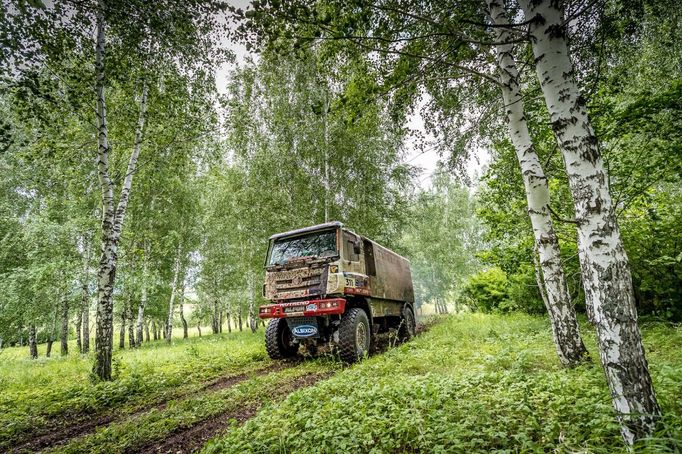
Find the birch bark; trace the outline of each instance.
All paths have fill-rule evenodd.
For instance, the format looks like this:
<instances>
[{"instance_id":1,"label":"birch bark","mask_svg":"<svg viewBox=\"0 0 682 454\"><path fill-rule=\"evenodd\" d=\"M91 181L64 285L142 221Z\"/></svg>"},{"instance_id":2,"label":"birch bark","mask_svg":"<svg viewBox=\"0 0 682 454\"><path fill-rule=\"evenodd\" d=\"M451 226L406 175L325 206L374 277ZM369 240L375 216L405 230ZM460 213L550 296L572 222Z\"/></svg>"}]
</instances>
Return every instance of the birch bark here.
<instances>
[{"instance_id":1,"label":"birch bark","mask_svg":"<svg viewBox=\"0 0 682 454\"><path fill-rule=\"evenodd\" d=\"M147 302L147 290L148 268L148 251L147 242L145 242L143 249L143 259L142 282L141 297L137 315L136 328L136 347L140 347L143 339L143 332L144 314ZM149 339L149 335L147 330L147 342Z\"/></svg>"},{"instance_id":2,"label":"birch bark","mask_svg":"<svg viewBox=\"0 0 682 454\"><path fill-rule=\"evenodd\" d=\"M547 179L541 166L539 157L535 151L525 117L525 107L519 84L519 75L514 57L512 44L497 44L495 48L500 83L509 133L516 152L524 184L530 218L544 287L540 287L551 324L554 342L559 359L564 366L575 367L588 357L588 353L582 341L574 307L569 296L560 255L560 249L549 209L550 195ZM494 24L503 26L509 24L503 5L502 0L487 0L490 16ZM499 43L511 42L513 38L506 27L494 27L495 41Z\"/></svg>"},{"instance_id":3,"label":"birch bark","mask_svg":"<svg viewBox=\"0 0 682 454\"><path fill-rule=\"evenodd\" d=\"M180 293L179 300L179 310L181 321L183 328L183 337L184 339L188 338L188 324L186 319L184 315L184 307L185 287L184 278L181 283Z\"/></svg>"},{"instance_id":4,"label":"birch bark","mask_svg":"<svg viewBox=\"0 0 682 454\"><path fill-rule=\"evenodd\" d=\"M257 322L255 316L255 305L253 287L253 274L250 269L247 273L248 309L249 317L249 326L252 332L255 333L257 329Z\"/></svg>"},{"instance_id":5,"label":"birch bark","mask_svg":"<svg viewBox=\"0 0 682 454\"><path fill-rule=\"evenodd\" d=\"M90 347L90 317L89 319L90 311L90 302L89 295L84 295L84 306L82 320L82 353L85 354L89 353Z\"/></svg>"},{"instance_id":6,"label":"birch bark","mask_svg":"<svg viewBox=\"0 0 682 454\"><path fill-rule=\"evenodd\" d=\"M68 299L64 298L62 305L60 340L60 353L62 357L68 355L68 344L69 322L69 306Z\"/></svg>"},{"instance_id":7,"label":"birch bark","mask_svg":"<svg viewBox=\"0 0 682 454\"><path fill-rule=\"evenodd\" d=\"M29 325L28 336L29 351L31 359L37 359L38 357L37 343L36 334L36 328L35 323L31 322Z\"/></svg>"},{"instance_id":8,"label":"birch bark","mask_svg":"<svg viewBox=\"0 0 682 454\"><path fill-rule=\"evenodd\" d=\"M529 28L538 76L549 113L552 126L564 159L575 208L575 217L578 222L578 246L587 304L591 305L597 334L601 360L611 393L614 408L621 424L621 431L626 444L631 445L635 440L652 435L661 414L650 377L638 325L629 264L622 242L609 191L608 179L596 137L575 79L566 41L566 31L561 3L547 0L541 1L519 0L526 18L531 20Z\"/></svg>"},{"instance_id":9,"label":"birch bark","mask_svg":"<svg viewBox=\"0 0 682 454\"><path fill-rule=\"evenodd\" d=\"M174 309L174 305L177 292L178 281L180 273L181 262L180 257L181 246L178 246L176 256L174 271L174 275L171 287L171 296L169 302L169 309L167 321L165 329L166 329L165 337L167 343L171 343L172 337L173 321Z\"/></svg>"},{"instance_id":10,"label":"birch bark","mask_svg":"<svg viewBox=\"0 0 682 454\"><path fill-rule=\"evenodd\" d=\"M114 205L114 185L109 174L109 157L110 149L108 139L107 112L105 94L105 30L104 5L100 1L96 19L96 37L95 62L97 106L98 146L98 175L102 194L101 253L97 278L98 286L98 299L95 347L96 355L93 373L102 380L112 380L111 370L113 343L113 294L116 271L118 246L130 194L133 179L141 146L141 136L144 125L147 100L147 85L143 89L134 148L129 160L118 203Z\"/></svg>"}]
</instances>

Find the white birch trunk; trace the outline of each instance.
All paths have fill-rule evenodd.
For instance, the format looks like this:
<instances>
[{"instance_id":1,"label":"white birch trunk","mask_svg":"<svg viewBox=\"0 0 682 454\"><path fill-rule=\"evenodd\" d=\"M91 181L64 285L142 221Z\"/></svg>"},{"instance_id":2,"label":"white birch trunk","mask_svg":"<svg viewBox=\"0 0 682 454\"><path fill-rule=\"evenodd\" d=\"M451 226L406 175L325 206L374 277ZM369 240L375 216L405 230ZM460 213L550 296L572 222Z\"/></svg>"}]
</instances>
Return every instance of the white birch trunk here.
<instances>
[{"instance_id":1,"label":"white birch trunk","mask_svg":"<svg viewBox=\"0 0 682 454\"><path fill-rule=\"evenodd\" d=\"M144 317L147 301L147 290L148 268L148 251L147 244L145 241L143 249L143 261L142 284L140 304L139 303L136 324L136 347L140 347L143 340L143 331ZM147 333L147 340L149 340L149 336Z\"/></svg>"},{"instance_id":2,"label":"white birch trunk","mask_svg":"<svg viewBox=\"0 0 682 454\"><path fill-rule=\"evenodd\" d=\"M532 142L525 117L525 107L519 84L519 76L511 44L497 44L495 48L500 82L509 133L516 152L524 184L530 218L544 287L540 287L550 320L556 350L561 363L565 366L574 367L587 358L588 354L580 335L575 309L569 296L560 255L558 239L555 233L549 208L550 196L547 180ZM490 16L495 25L505 25L509 23L505 15L502 0L487 0ZM494 31L496 43L504 43L512 40L511 33L505 27L496 27Z\"/></svg>"},{"instance_id":3,"label":"white birch trunk","mask_svg":"<svg viewBox=\"0 0 682 454\"><path fill-rule=\"evenodd\" d=\"M575 216L578 223L578 244L586 300L592 307L601 359L624 440L629 446L636 440L653 434L660 412L649 373L639 329L628 259L623 246L608 187L608 179L596 137L587 114L586 106L576 83L568 51L561 4L547 0L536 2L521 0L520 4L527 19L533 19L529 26L537 72L549 113L552 126L564 159L575 208Z\"/></svg>"},{"instance_id":4,"label":"white birch trunk","mask_svg":"<svg viewBox=\"0 0 682 454\"><path fill-rule=\"evenodd\" d=\"M255 315L255 305L253 287L253 273L250 269L247 274L248 307L249 317L249 325L252 333L255 333L257 329L257 323Z\"/></svg>"},{"instance_id":5,"label":"white birch trunk","mask_svg":"<svg viewBox=\"0 0 682 454\"><path fill-rule=\"evenodd\" d=\"M109 173L109 148L105 90L105 32L104 5L99 2L96 22L96 58L95 67L96 77L98 144L98 174L102 196L102 222L101 255L97 277L98 287L98 298L95 348L96 355L93 373L102 380L111 380L111 368L113 344L113 294L116 271L118 244L131 190L132 180L141 146L141 132L144 125L147 97L147 86L143 88L138 125L135 144L129 160L118 204L115 208L114 201L114 186Z\"/></svg>"},{"instance_id":6,"label":"white birch trunk","mask_svg":"<svg viewBox=\"0 0 682 454\"><path fill-rule=\"evenodd\" d=\"M90 317L89 319L90 311L90 298L88 293L87 299L84 303L84 307L82 321L82 353L85 354L89 353L90 347Z\"/></svg>"},{"instance_id":7,"label":"white birch trunk","mask_svg":"<svg viewBox=\"0 0 682 454\"><path fill-rule=\"evenodd\" d=\"M172 337L174 306L176 296L181 264L180 253L181 248L182 247L178 246L175 263L173 280L171 286L171 294L169 302L169 310L167 319L165 337L167 343L171 343Z\"/></svg>"},{"instance_id":8,"label":"white birch trunk","mask_svg":"<svg viewBox=\"0 0 682 454\"><path fill-rule=\"evenodd\" d=\"M36 327L34 322L29 323L28 338L29 351L31 359L37 359L38 357L37 342Z\"/></svg>"},{"instance_id":9,"label":"white birch trunk","mask_svg":"<svg viewBox=\"0 0 682 454\"><path fill-rule=\"evenodd\" d=\"M186 339L188 338L188 324L186 319L184 315L184 309L185 287L185 283L183 278L181 281L180 293L179 298L179 312L181 321L183 328L183 338Z\"/></svg>"}]
</instances>

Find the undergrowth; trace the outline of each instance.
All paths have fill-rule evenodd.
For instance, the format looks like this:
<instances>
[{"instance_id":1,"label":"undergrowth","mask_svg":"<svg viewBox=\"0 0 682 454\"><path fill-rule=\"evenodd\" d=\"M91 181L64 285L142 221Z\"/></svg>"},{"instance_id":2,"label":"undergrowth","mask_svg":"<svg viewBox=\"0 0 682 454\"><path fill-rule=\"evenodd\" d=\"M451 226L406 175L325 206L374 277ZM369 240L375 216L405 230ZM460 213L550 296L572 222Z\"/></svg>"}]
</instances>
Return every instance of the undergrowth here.
<instances>
[{"instance_id":1,"label":"undergrowth","mask_svg":"<svg viewBox=\"0 0 682 454\"><path fill-rule=\"evenodd\" d=\"M204 452L371 452L517 452L521 451L596 452L624 451L624 447L612 409L603 373L597 362L569 370L560 367L553 346L548 322L543 318L519 314L505 315L467 314L449 317L415 340L351 368L313 387L295 392L283 402L263 409L250 421L208 444ZM665 416L656 439L644 441L637 446L637 451L658 452L679 450L682 437L682 329L658 324L643 324L644 339L653 379ZM594 335L584 326L583 333L594 360L598 361Z\"/></svg>"}]
</instances>

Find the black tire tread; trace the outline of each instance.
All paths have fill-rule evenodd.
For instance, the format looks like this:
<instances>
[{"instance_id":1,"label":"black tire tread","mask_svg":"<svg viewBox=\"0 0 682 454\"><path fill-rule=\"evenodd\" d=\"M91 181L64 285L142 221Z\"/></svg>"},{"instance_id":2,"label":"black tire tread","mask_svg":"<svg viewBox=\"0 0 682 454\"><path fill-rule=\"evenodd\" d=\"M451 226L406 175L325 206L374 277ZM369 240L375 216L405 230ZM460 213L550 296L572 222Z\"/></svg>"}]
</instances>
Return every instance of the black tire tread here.
<instances>
[{"instance_id":1,"label":"black tire tread","mask_svg":"<svg viewBox=\"0 0 682 454\"><path fill-rule=\"evenodd\" d=\"M338 331L339 335L339 340L338 344L340 357L344 362L351 363L359 361L361 357L358 353L356 347L355 335L356 325L358 317L364 317L368 327L369 327L369 321L367 315L363 309L359 308L352 308L345 312L341 320Z\"/></svg>"},{"instance_id":2,"label":"black tire tread","mask_svg":"<svg viewBox=\"0 0 682 454\"><path fill-rule=\"evenodd\" d=\"M413 338L416 331L416 318L413 309L407 304L405 304L402 310L402 313L398 335L399 339L403 342L407 342ZM412 320L414 324L410 330L406 323L407 323L407 318L406 311L410 311L412 316Z\"/></svg>"},{"instance_id":3,"label":"black tire tread","mask_svg":"<svg viewBox=\"0 0 682 454\"><path fill-rule=\"evenodd\" d=\"M265 338L266 350L270 358L274 360L280 360L294 356L297 352L292 349L286 349L280 342L280 329L288 329L288 326L286 326L286 320L274 318L269 321L266 329ZM280 324L285 325L280 327Z\"/></svg>"}]
</instances>

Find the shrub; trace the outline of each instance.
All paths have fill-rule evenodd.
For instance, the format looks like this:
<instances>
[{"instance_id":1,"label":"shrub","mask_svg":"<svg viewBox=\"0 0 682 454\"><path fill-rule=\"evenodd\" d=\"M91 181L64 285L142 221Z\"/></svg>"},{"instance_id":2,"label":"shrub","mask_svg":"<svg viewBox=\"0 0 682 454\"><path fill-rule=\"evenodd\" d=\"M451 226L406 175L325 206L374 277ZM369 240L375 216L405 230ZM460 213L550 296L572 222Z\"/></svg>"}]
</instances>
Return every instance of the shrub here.
<instances>
[{"instance_id":1,"label":"shrub","mask_svg":"<svg viewBox=\"0 0 682 454\"><path fill-rule=\"evenodd\" d=\"M509 312L518 310L535 314L543 313L545 309L537 287L533 267L528 264L521 264L515 274L507 275L500 267L494 267L472 275L464 285L460 295L460 303L466 304L473 309L483 312L492 312L496 311Z\"/></svg>"},{"instance_id":2,"label":"shrub","mask_svg":"<svg viewBox=\"0 0 682 454\"><path fill-rule=\"evenodd\" d=\"M483 312L490 312L499 308L502 302L508 298L508 292L509 282L507 277L503 270L498 267L494 267L474 274L470 277L463 287L460 296L461 302L475 310L479 310Z\"/></svg>"}]
</instances>

